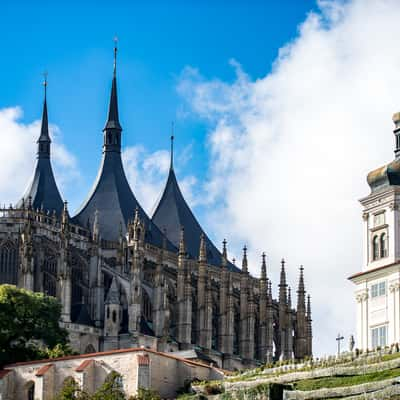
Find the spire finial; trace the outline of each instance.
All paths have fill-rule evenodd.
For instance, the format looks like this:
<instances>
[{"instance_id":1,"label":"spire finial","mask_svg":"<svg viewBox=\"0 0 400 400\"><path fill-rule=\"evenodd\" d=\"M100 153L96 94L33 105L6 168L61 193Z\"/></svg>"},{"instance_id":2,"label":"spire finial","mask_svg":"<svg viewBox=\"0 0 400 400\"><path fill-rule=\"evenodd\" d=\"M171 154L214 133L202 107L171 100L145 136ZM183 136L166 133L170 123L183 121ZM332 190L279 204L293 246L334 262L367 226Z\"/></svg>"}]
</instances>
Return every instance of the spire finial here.
<instances>
[{"instance_id":1,"label":"spire finial","mask_svg":"<svg viewBox=\"0 0 400 400\"><path fill-rule=\"evenodd\" d=\"M116 75L117 57L118 45L118 38L116 35L114 38L114 63L113 70L114 78Z\"/></svg>"},{"instance_id":2,"label":"spire finial","mask_svg":"<svg viewBox=\"0 0 400 400\"><path fill-rule=\"evenodd\" d=\"M223 244L222 257L222 266L225 267L227 266L227 242L225 238L222 243Z\"/></svg>"},{"instance_id":3,"label":"spire finial","mask_svg":"<svg viewBox=\"0 0 400 400\"><path fill-rule=\"evenodd\" d=\"M205 237L204 233L201 233L200 238L200 243L199 258L199 262L204 263L208 262L207 261L206 254L206 244Z\"/></svg>"},{"instance_id":4,"label":"spire finial","mask_svg":"<svg viewBox=\"0 0 400 400\"><path fill-rule=\"evenodd\" d=\"M174 121L172 121L171 124L171 128L170 145L170 168L172 171L173 167L174 149Z\"/></svg>"},{"instance_id":5,"label":"spire finial","mask_svg":"<svg viewBox=\"0 0 400 400\"><path fill-rule=\"evenodd\" d=\"M262 254L262 259L261 274L261 278L262 280L266 280L266 255L264 251Z\"/></svg>"},{"instance_id":6,"label":"spire finial","mask_svg":"<svg viewBox=\"0 0 400 400\"><path fill-rule=\"evenodd\" d=\"M186 254L185 245L184 231L184 227L182 225L180 232L179 252L179 255L184 255Z\"/></svg>"},{"instance_id":7,"label":"spire finial","mask_svg":"<svg viewBox=\"0 0 400 400\"><path fill-rule=\"evenodd\" d=\"M247 248L246 244L243 248L243 254L242 267L242 271L246 273L248 272L248 268L247 253Z\"/></svg>"},{"instance_id":8,"label":"spire finial","mask_svg":"<svg viewBox=\"0 0 400 400\"><path fill-rule=\"evenodd\" d=\"M49 72L45 71L43 72L44 82L43 80L44 91L44 99L46 102L47 94L47 90L48 80L47 82L48 73Z\"/></svg>"}]
</instances>

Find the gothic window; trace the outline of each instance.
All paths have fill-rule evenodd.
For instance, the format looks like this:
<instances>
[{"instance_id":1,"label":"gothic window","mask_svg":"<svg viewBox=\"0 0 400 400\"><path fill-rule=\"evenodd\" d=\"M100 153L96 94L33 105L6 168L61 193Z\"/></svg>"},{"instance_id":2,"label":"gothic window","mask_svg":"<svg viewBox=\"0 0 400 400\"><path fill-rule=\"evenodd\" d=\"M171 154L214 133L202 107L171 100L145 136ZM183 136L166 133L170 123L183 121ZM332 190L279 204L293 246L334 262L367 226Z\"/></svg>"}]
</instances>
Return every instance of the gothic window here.
<instances>
[{"instance_id":1,"label":"gothic window","mask_svg":"<svg viewBox=\"0 0 400 400\"><path fill-rule=\"evenodd\" d=\"M234 312L234 328L233 353L235 354L239 354L240 330L240 311L238 307L236 305Z\"/></svg>"},{"instance_id":2,"label":"gothic window","mask_svg":"<svg viewBox=\"0 0 400 400\"><path fill-rule=\"evenodd\" d=\"M107 319L111 318L110 317L110 310L108 306L107 307Z\"/></svg>"},{"instance_id":3,"label":"gothic window","mask_svg":"<svg viewBox=\"0 0 400 400\"><path fill-rule=\"evenodd\" d=\"M383 258L387 256L387 235L384 233L382 233L380 237L380 257Z\"/></svg>"},{"instance_id":4,"label":"gothic window","mask_svg":"<svg viewBox=\"0 0 400 400\"><path fill-rule=\"evenodd\" d=\"M56 288L57 266L57 261L56 257L53 252L47 249L44 256L44 261L42 266L43 276L43 292L48 295L56 297Z\"/></svg>"},{"instance_id":5,"label":"gothic window","mask_svg":"<svg viewBox=\"0 0 400 400\"><path fill-rule=\"evenodd\" d=\"M153 321L152 320L152 305L149 297L146 291L144 289L143 291L143 299L142 303L143 315L145 319L149 322Z\"/></svg>"},{"instance_id":6,"label":"gothic window","mask_svg":"<svg viewBox=\"0 0 400 400\"><path fill-rule=\"evenodd\" d=\"M117 315L116 310L113 310L112 315L112 319L113 323L116 323Z\"/></svg>"},{"instance_id":7,"label":"gothic window","mask_svg":"<svg viewBox=\"0 0 400 400\"><path fill-rule=\"evenodd\" d=\"M43 292L48 295L51 296L56 297L56 281L55 277L50 274L46 272L44 272L43 275Z\"/></svg>"},{"instance_id":8,"label":"gothic window","mask_svg":"<svg viewBox=\"0 0 400 400\"><path fill-rule=\"evenodd\" d=\"M88 280L87 265L78 257L74 256L72 259L72 270L71 274L72 288L72 305L82 303L83 299L87 304L87 292Z\"/></svg>"},{"instance_id":9,"label":"gothic window","mask_svg":"<svg viewBox=\"0 0 400 400\"><path fill-rule=\"evenodd\" d=\"M373 259L374 261L378 259L379 257L379 242L378 237L376 234L373 238L372 245L372 251Z\"/></svg>"},{"instance_id":10,"label":"gothic window","mask_svg":"<svg viewBox=\"0 0 400 400\"><path fill-rule=\"evenodd\" d=\"M0 283L6 283L17 284L17 248L13 243L7 242L0 247Z\"/></svg>"},{"instance_id":11,"label":"gothic window","mask_svg":"<svg viewBox=\"0 0 400 400\"><path fill-rule=\"evenodd\" d=\"M216 303L214 301L212 308L212 349L217 350L219 346L218 347L219 333L219 322L218 307Z\"/></svg>"}]
</instances>

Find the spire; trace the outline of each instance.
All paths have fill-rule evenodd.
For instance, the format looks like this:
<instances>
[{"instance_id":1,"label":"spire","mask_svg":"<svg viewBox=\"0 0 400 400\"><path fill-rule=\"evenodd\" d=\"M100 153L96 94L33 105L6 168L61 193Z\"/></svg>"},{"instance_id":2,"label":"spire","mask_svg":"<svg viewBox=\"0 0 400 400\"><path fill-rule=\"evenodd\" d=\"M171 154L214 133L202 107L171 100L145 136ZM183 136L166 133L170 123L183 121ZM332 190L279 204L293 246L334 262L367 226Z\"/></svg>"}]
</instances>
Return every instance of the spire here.
<instances>
[{"instance_id":1,"label":"spire","mask_svg":"<svg viewBox=\"0 0 400 400\"><path fill-rule=\"evenodd\" d=\"M246 273L248 272L248 268L247 251L247 246L245 245L243 249L243 253L242 266L242 272Z\"/></svg>"},{"instance_id":2,"label":"spire","mask_svg":"<svg viewBox=\"0 0 400 400\"><path fill-rule=\"evenodd\" d=\"M173 170L174 152L174 122L172 122L171 125L171 129L170 146L170 170Z\"/></svg>"},{"instance_id":3,"label":"spire","mask_svg":"<svg viewBox=\"0 0 400 400\"><path fill-rule=\"evenodd\" d=\"M199 262L201 263L205 263L207 262L206 245L205 239L205 235L202 233L200 237L200 241L199 258Z\"/></svg>"},{"instance_id":4,"label":"spire","mask_svg":"<svg viewBox=\"0 0 400 400\"><path fill-rule=\"evenodd\" d=\"M186 252L185 247L184 230L184 229L182 226L180 232L179 250L179 255L184 256Z\"/></svg>"},{"instance_id":5,"label":"spire","mask_svg":"<svg viewBox=\"0 0 400 400\"><path fill-rule=\"evenodd\" d=\"M62 226L62 230L64 231L68 228L69 222L68 204L67 201L64 201L64 205L62 213L61 222Z\"/></svg>"},{"instance_id":6,"label":"spire","mask_svg":"<svg viewBox=\"0 0 400 400\"><path fill-rule=\"evenodd\" d=\"M221 261L222 266L225 267L227 266L227 242L225 238L223 241L223 248Z\"/></svg>"},{"instance_id":7,"label":"spire","mask_svg":"<svg viewBox=\"0 0 400 400\"><path fill-rule=\"evenodd\" d=\"M44 98L42 118L40 135L37 141L38 146L37 151L37 158L39 159L46 158L50 158L50 148L51 140L49 134L48 122L47 101L47 73L44 73L44 80L43 84L44 88Z\"/></svg>"},{"instance_id":8,"label":"spire","mask_svg":"<svg viewBox=\"0 0 400 400\"><path fill-rule=\"evenodd\" d=\"M112 279L112 282L106 298L105 304L120 304L120 300L119 291L116 280L115 275Z\"/></svg>"},{"instance_id":9,"label":"spire","mask_svg":"<svg viewBox=\"0 0 400 400\"><path fill-rule=\"evenodd\" d=\"M297 295L297 309L300 310L304 310L305 312L305 294L304 275L303 273L304 269L302 265L300 267L300 274Z\"/></svg>"},{"instance_id":10,"label":"spire","mask_svg":"<svg viewBox=\"0 0 400 400\"><path fill-rule=\"evenodd\" d=\"M103 130L104 134L104 151L116 151L120 152L121 148L121 134L122 128L119 121L118 105L117 92L116 69L117 57L117 39L115 39L114 52L114 60L113 75L111 92L108 115L107 121L105 126Z\"/></svg>"},{"instance_id":11,"label":"spire","mask_svg":"<svg viewBox=\"0 0 400 400\"><path fill-rule=\"evenodd\" d=\"M291 303L292 305L291 296L291 289L292 288L288 287L288 308L291 309Z\"/></svg>"},{"instance_id":12,"label":"spire","mask_svg":"<svg viewBox=\"0 0 400 400\"><path fill-rule=\"evenodd\" d=\"M279 285L279 301L281 304L285 304L287 300L287 289L286 278L285 265L285 261L283 258L281 261L280 284Z\"/></svg>"},{"instance_id":13,"label":"spire","mask_svg":"<svg viewBox=\"0 0 400 400\"><path fill-rule=\"evenodd\" d=\"M307 297L307 318L310 322L311 320L311 297L309 294Z\"/></svg>"},{"instance_id":14,"label":"spire","mask_svg":"<svg viewBox=\"0 0 400 400\"><path fill-rule=\"evenodd\" d=\"M97 242L99 239L99 211L96 209L94 216L93 229L93 236L92 238L94 242Z\"/></svg>"},{"instance_id":15,"label":"spire","mask_svg":"<svg viewBox=\"0 0 400 400\"><path fill-rule=\"evenodd\" d=\"M266 255L264 251L262 254L262 258L261 275L261 280L265 281L267 277L266 274Z\"/></svg>"}]
</instances>

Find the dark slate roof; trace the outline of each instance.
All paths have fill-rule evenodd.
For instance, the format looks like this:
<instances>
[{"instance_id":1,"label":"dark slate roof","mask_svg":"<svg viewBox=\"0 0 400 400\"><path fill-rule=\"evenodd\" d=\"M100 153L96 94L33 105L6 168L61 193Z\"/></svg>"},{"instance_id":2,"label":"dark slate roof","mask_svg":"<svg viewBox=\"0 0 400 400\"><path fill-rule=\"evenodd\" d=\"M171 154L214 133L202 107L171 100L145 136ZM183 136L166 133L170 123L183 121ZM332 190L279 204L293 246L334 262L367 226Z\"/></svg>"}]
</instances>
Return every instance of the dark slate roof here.
<instances>
[{"instance_id":1,"label":"dark slate roof","mask_svg":"<svg viewBox=\"0 0 400 400\"><path fill-rule=\"evenodd\" d=\"M123 167L121 157L121 133L122 129L119 121L115 64L114 69L108 115L107 121L104 130L104 140L102 161L96 181L90 194L73 219L74 222L82 226L92 228L96 210L98 211L99 233L102 239L115 241L119 239L121 224L123 232L127 231L128 222L134 218L135 210L139 209L139 216L143 221L146 228L145 241L160 247L163 243L163 234L152 222L140 205L133 193L128 183ZM167 250L177 251L172 244L167 241Z\"/></svg>"},{"instance_id":2,"label":"dark slate roof","mask_svg":"<svg viewBox=\"0 0 400 400\"><path fill-rule=\"evenodd\" d=\"M63 209L64 205L55 181L50 159L50 148L51 142L48 127L48 119L46 95L45 95L40 136L37 142L38 146L37 155L37 160L33 176L21 200L17 203L17 207L22 207L24 202L27 205L29 201L30 196L33 209L43 209L52 213L54 209L59 216Z\"/></svg>"},{"instance_id":3,"label":"dark slate roof","mask_svg":"<svg viewBox=\"0 0 400 400\"><path fill-rule=\"evenodd\" d=\"M26 207L31 196L32 206L35 209L40 209L42 208L46 211L53 212L54 209L58 215L61 215L64 205L60 194L56 184L51 165L50 159L38 159L36 163L34 174L32 179L21 200L17 203L17 207L22 207L24 202Z\"/></svg>"},{"instance_id":4,"label":"dark slate roof","mask_svg":"<svg viewBox=\"0 0 400 400\"><path fill-rule=\"evenodd\" d=\"M91 193L73 219L74 222L86 227L92 227L96 210L98 211L99 232L102 239L118 241L120 231L120 223L124 232L128 231L127 230L128 221L134 218L135 209L138 208L140 217L143 220L146 227L146 241L155 245L162 246L162 234L158 228L152 223L147 215L140 205L132 192L124 172L120 153L114 152L104 152L99 172L95 183ZM175 251L174 247L168 244L169 249Z\"/></svg>"},{"instance_id":5,"label":"dark slate roof","mask_svg":"<svg viewBox=\"0 0 400 400\"><path fill-rule=\"evenodd\" d=\"M177 248L179 245L181 227L184 227L184 234L186 249L189 257L193 259L198 259L199 255L200 241L201 233L205 236L207 251L207 263L217 266L221 266L222 262L222 255L207 236L196 219L184 198L179 187L173 168L171 166L165 188L161 198L152 217L152 221L164 232L165 231L167 237ZM237 267L228 262L228 266L232 270L238 271Z\"/></svg>"}]
</instances>

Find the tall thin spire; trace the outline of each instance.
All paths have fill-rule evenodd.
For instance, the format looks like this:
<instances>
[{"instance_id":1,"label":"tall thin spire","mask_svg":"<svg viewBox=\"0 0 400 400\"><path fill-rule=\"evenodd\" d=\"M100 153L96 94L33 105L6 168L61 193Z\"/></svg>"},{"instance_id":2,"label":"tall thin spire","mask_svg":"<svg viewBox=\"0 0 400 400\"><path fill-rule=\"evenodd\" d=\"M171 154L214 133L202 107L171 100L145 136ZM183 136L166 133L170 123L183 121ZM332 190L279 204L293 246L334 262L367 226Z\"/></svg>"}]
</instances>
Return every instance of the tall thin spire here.
<instances>
[{"instance_id":1,"label":"tall thin spire","mask_svg":"<svg viewBox=\"0 0 400 400\"><path fill-rule=\"evenodd\" d=\"M120 151L121 145L121 134L122 128L119 121L118 105L117 90L116 73L117 57L117 39L115 39L114 50L114 54L113 75L111 92L108 115L107 121L105 126L103 130L104 134L104 151Z\"/></svg>"},{"instance_id":2,"label":"tall thin spire","mask_svg":"<svg viewBox=\"0 0 400 400\"><path fill-rule=\"evenodd\" d=\"M280 284L279 285L279 302L283 304L285 304L287 300L287 289L286 278L285 265L285 261L283 258L281 261Z\"/></svg>"},{"instance_id":3,"label":"tall thin spire","mask_svg":"<svg viewBox=\"0 0 400 400\"><path fill-rule=\"evenodd\" d=\"M309 294L307 297L307 318L310 322L311 320L311 297Z\"/></svg>"},{"instance_id":4,"label":"tall thin spire","mask_svg":"<svg viewBox=\"0 0 400 400\"><path fill-rule=\"evenodd\" d=\"M261 271L261 275L260 279L265 281L267 277L266 274L266 255L264 251L262 254L262 262Z\"/></svg>"},{"instance_id":5,"label":"tall thin spire","mask_svg":"<svg viewBox=\"0 0 400 400\"><path fill-rule=\"evenodd\" d=\"M185 243L184 233L184 229L185 228L181 227L180 235L179 250L179 255L185 256L184 255L186 254Z\"/></svg>"},{"instance_id":6,"label":"tall thin spire","mask_svg":"<svg viewBox=\"0 0 400 400\"><path fill-rule=\"evenodd\" d=\"M248 268L247 253L247 246L245 245L243 249L243 253L242 268L242 272L246 273L248 272Z\"/></svg>"},{"instance_id":7,"label":"tall thin spire","mask_svg":"<svg viewBox=\"0 0 400 400\"><path fill-rule=\"evenodd\" d=\"M203 232L200 237L200 241L199 258L199 262L204 263L208 262L207 261L206 247L205 236Z\"/></svg>"},{"instance_id":8,"label":"tall thin spire","mask_svg":"<svg viewBox=\"0 0 400 400\"><path fill-rule=\"evenodd\" d=\"M222 256L221 261L222 267L226 267L227 265L227 242L225 238L223 241L223 245Z\"/></svg>"},{"instance_id":9,"label":"tall thin spire","mask_svg":"<svg viewBox=\"0 0 400 400\"><path fill-rule=\"evenodd\" d=\"M51 140L49 134L48 122L47 101L47 84L48 86L47 77L47 71L42 75L44 75L44 80L43 84L44 88L44 98L42 118L40 135L37 141L38 146L37 153L37 158L50 158L50 146Z\"/></svg>"},{"instance_id":10,"label":"tall thin spire","mask_svg":"<svg viewBox=\"0 0 400 400\"><path fill-rule=\"evenodd\" d=\"M174 123L172 120L171 127L170 145L170 170L173 170L174 152Z\"/></svg>"},{"instance_id":11,"label":"tall thin spire","mask_svg":"<svg viewBox=\"0 0 400 400\"><path fill-rule=\"evenodd\" d=\"M304 279L304 275L303 270L304 272L304 268L301 264L300 269L300 274L298 287L297 294L297 309L302 311L305 312L305 290Z\"/></svg>"}]
</instances>

